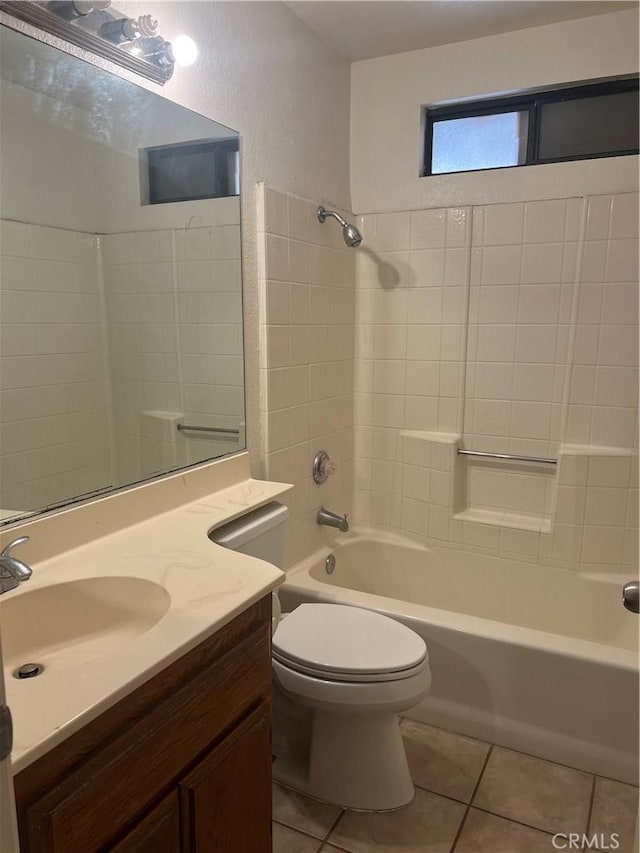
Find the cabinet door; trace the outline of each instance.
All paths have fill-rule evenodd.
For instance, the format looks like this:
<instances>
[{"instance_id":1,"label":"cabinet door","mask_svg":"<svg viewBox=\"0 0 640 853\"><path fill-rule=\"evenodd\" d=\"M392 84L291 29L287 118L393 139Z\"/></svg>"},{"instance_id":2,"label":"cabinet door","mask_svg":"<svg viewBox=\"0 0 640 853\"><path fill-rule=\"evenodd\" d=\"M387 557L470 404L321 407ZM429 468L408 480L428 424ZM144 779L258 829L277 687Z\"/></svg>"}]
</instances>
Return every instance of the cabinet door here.
<instances>
[{"instance_id":1,"label":"cabinet door","mask_svg":"<svg viewBox=\"0 0 640 853\"><path fill-rule=\"evenodd\" d=\"M180 838L180 816L178 791L174 791L154 809L143 818L140 823L112 848L112 853L180 853L181 849Z\"/></svg>"},{"instance_id":2,"label":"cabinet door","mask_svg":"<svg viewBox=\"0 0 640 853\"><path fill-rule=\"evenodd\" d=\"M271 853L271 779L270 718L268 705L263 703L239 725L196 766L194 770L180 785L185 822L183 839L187 853Z\"/></svg>"}]
</instances>

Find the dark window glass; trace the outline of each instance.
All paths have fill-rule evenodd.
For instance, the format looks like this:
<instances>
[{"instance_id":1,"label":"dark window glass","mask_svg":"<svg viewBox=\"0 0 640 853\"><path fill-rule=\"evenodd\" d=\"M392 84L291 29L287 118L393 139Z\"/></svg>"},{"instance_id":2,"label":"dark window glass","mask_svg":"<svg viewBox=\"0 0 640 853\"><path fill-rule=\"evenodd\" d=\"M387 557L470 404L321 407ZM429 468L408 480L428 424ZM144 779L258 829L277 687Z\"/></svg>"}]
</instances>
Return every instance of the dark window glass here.
<instances>
[{"instance_id":1,"label":"dark window glass","mask_svg":"<svg viewBox=\"0 0 640 853\"><path fill-rule=\"evenodd\" d=\"M583 157L632 150L638 147L638 124L639 120L638 95L635 91L541 104L540 110L538 159L543 160L555 160L567 158Z\"/></svg>"},{"instance_id":2,"label":"dark window glass","mask_svg":"<svg viewBox=\"0 0 640 853\"><path fill-rule=\"evenodd\" d=\"M149 204L156 204L239 195L238 173L238 139L231 140L214 140L163 146L146 149L148 176Z\"/></svg>"}]
</instances>

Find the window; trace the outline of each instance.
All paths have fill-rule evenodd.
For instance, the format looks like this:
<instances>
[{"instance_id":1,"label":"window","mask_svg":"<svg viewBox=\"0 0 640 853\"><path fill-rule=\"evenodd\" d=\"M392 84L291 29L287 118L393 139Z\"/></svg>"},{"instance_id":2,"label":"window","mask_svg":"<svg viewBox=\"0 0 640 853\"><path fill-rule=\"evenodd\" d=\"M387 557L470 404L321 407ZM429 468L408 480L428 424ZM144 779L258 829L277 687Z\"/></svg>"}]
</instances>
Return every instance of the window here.
<instances>
[{"instance_id":1,"label":"window","mask_svg":"<svg viewBox=\"0 0 640 853\"><path fill-rule=\"evenodd\" d=\"M638 153L638 78L579 86L507 98L478 101L427 110L424 175L480 170Z\"/></svg>"},{"instance_id":2,"label":"window","mask_svg":"<svg viewBox=\"0 0 640 853\"><path fill-rule=\"evenodd\" d=\"M239 181L238 138L207 140L152 147L143 150L146 172L147 198L142 201L146 204L156 204L239 195Z\"/></svg>"}]
</instances>

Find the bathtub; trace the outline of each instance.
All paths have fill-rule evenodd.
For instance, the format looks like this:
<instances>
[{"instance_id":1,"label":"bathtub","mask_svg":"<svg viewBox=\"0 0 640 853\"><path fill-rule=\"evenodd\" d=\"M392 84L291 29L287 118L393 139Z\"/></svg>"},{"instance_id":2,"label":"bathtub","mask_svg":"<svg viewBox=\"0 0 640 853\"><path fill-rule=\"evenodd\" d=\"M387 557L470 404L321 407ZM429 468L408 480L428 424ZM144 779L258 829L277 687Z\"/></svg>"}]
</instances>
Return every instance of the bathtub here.
<instances>
[{"instance_id":1,"label":"bathtub","mask_svg":"<svg viewBox=\"0 0 640 853\"><path fill-rule=\"evenodd\" d=\"M303 602L316 601L348 604L375 610L395 618L418 632L428 645L433 682L429 696L408 714L415 719L621 781L638 784L638 617L622 608L620 583L553 568L445 548L427 548L391 533L360 530L336 537L334 545L318 551L289 570L279 595L285 612ZM334 573L327 574L324 561L331 552L337 557Z\"/></svg>"}]
</instances>

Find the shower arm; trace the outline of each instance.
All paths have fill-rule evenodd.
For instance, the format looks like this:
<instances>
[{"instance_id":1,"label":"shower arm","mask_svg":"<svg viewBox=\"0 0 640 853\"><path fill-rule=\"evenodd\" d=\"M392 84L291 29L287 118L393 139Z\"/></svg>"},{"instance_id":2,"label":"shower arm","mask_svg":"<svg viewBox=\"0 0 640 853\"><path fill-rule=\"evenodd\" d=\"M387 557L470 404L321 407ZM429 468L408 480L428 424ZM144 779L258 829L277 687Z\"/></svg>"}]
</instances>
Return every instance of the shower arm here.
<instances>
[{"instance_id":1,"label":"shower arm","mask_svg":"<svg viewBox=\"0 0 640 853\"><path fill-rule=\"evenodd\" d=\"M335 211L328 210L322 206L319 206L317 213L318 219L321 223L325 222L327 217L332 217L336 219L340 224L343 228L348 226L348 222L344 219Z\"/></svg>"}]
</instances>

